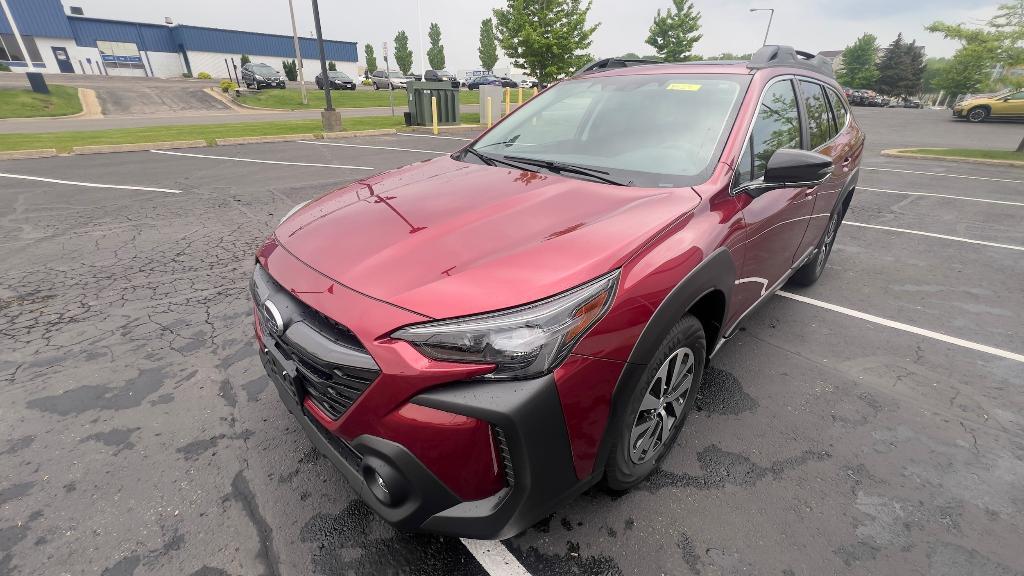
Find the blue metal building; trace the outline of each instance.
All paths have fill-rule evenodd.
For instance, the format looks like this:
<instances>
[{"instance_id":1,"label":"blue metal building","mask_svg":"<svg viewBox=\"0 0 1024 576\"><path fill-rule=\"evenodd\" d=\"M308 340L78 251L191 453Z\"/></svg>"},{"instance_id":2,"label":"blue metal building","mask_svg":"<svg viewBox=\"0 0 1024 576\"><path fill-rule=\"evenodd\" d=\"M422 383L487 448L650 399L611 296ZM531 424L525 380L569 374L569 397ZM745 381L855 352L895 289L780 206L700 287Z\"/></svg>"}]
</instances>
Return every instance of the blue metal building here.
<instances>
[{"instance_id":1,"label":"blue metal building","mask_svg":"<svg viewBox=\"0 0 1024 576\"><path fill-rule=\"evenodd\" d=\"M280 69L282 61L295 58L292 36L172 24L164 25L92 18L66 14L61 0L7 0L15 26L0 10L0 61L14 68L32 67L50 72L129 75L166 77L205 72L217 77L227 77L232 58L237 62L244 53L254 62L262 62ZM337 63L339 69L355 76L358 59L357 45L353 42L325 41L326 58ZM300 47L305 67L316 69L319 55L314 38L300 38ZM14 28L23 42L18 42Z\"/></svg>"}]
</instances>

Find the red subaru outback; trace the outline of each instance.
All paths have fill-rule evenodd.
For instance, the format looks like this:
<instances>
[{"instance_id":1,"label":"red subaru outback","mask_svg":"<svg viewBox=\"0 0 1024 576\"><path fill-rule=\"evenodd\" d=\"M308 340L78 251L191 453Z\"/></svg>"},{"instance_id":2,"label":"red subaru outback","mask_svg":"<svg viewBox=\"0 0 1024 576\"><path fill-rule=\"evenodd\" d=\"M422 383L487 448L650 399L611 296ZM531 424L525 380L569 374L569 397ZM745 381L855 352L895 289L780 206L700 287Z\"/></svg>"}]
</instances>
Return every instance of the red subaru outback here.
<instances>
[{"instance_id":1,"label":"red subaru outback","mask_svg":"<svg viewBox=\"0 0 1024 576\"><path fill-rule=\"evenodd\" d=\"M642 64L608 60L552 86L461 150L353 183L292 211L260 250L251 286L260 356L282 399L317 447L338 466L368 505L396 526L481 539L515 535L598 481L620 491L640 483L667 453L694 403L707 361L749 312L788 280L810 285L822 273L856 184L864 139L826 62L786 47L768 46L747 63Z\"/></svg>"}]
</instances>

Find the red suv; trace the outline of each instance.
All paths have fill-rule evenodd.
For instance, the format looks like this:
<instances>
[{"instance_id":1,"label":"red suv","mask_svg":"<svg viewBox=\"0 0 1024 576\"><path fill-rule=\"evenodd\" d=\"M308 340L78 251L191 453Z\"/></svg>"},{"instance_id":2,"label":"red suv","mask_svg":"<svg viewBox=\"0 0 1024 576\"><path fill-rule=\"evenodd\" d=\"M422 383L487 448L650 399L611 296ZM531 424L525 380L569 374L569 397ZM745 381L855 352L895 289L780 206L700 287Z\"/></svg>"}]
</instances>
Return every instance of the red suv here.
<instances>
[{"instance_id":1,"label":"red suv","mask_svg":"<svg viewBox=\"0 0 1024 576\"><path fill-rule=\"evenodd\" d=\"M292 211L260 250L251 286L260 356L285 403L317 447L339 467L369 506L395 526L481 539L503 538L518 533L598 481L618 491L642 482L668 451L693 405L707 361L750 311L788 280L810 285L822 273L856 184L864 139L826 62L786 47L768 46L747 63L652 64L608 61L549 88L458 152L354 182Z\"/></svg>"}]
</instances>

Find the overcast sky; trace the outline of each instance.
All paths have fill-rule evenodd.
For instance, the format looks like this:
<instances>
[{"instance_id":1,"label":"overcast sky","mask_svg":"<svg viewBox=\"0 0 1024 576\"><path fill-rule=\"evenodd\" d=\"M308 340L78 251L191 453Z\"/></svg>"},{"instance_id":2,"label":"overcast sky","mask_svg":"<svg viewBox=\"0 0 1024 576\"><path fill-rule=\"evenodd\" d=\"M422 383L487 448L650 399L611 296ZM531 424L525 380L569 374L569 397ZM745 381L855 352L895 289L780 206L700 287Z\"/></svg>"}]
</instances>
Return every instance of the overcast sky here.
<instances>
[{"instance_id":1,"label":"overcast sky","mask_svg":"<svg viewBox=\"0 0 1024 576\"><path fill-rule=\"evenodd\" d=\"M704 38L697 44L697 52L706 55L750 52L760 46L769 14L748 12L751 7L772 7L776 9L768 43L789 44L810 52L842 49L866 31L876 34L883 45L891 41L899 32L925 46L929 56L950 56L958 45L925 31L923 27L935 20L970 23L984 20L995 13L999 0L834 0L830 2L799 0L693 0L701 14ZM287 0L150 0L130 2L123 0L64 0L65 6L82 6L87 16L161 23L170 16L176 23L284 34L291 34ZM379 55L381 41L391 41L399 28L407 31L416 60L413 68L419 70L416 0L387 0L361 1L319 0L325 38L359 42L362 62L362 45L372 41ZM604 58L631 51L642 55L653 51L644 43L656 9L671 6L671 0L594 0L589 21L603 23L595 35L591 53ZM441 26L449 70L472 69L479 66L477 52L480 20L489 16L492 8L505 4L500 0L465 0L461 2L422 0L424 48L427 45L426 28L432 20ZM313 27L311 0L294 0L300 34L311 34ZM497 67L507 66L507 60L503 57Z\"/></svg>"}]
</instances>

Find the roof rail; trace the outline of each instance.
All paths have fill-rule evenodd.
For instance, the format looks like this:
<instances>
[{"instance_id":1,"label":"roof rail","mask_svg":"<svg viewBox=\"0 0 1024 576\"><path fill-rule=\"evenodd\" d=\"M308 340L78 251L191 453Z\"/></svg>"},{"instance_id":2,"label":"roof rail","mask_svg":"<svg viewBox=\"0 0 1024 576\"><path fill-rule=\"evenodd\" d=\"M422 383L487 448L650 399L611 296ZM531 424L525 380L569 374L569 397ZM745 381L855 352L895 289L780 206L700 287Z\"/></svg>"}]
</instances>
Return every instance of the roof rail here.
<instances>
[{"instance_id":1,"label":"roof rail","mask_svg":"<svg viewBox=\"0 0 1024 576\"><path fill-rule=\"evenodd\" d=\"M776 67L790 67L807 69L834 78L834 72L831 63L823 57L794 49L790 46L780 45L765 45L752 55L747 67L754 70Z\"/></svg>"},{"instance_id":2,"label":"roof rail","mask_svg":"<svg viewBox=\"0 0 1024 576\"><path fill-rule=\"evenodd\" d=\"M659 60L622 58L606 58L591 62L574 73L573 77L583 76L584 75L609 69L612 69L651 64L662 64L663 62Z\"/></svg>"}]
</instances>

